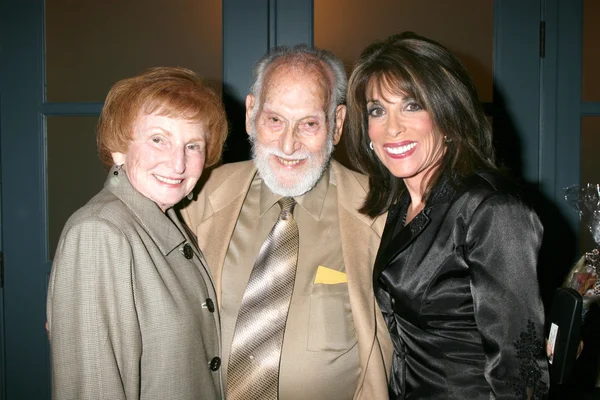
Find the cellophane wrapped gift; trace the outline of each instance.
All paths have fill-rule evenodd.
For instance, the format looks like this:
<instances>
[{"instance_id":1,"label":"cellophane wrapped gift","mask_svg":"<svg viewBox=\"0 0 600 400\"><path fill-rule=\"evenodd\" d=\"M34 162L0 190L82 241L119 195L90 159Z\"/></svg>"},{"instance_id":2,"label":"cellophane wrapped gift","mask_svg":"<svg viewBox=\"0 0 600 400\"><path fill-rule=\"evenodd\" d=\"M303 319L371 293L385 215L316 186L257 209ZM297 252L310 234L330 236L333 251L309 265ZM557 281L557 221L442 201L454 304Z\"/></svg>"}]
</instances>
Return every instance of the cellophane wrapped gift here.
<instances>
[{"instance_id":1,"label":"cellophane wrapped gift","mask_svg":"<svg viewBox=\"0 0 600 400\"><path fill-rule=\"evenodd\" d=\"M565 198L579 213L581 223L586 225L592 235L596 247L585 252L569 273L564 285L576 290L583 296L584 304L584 315L590 304L600 299L600 184L588 184L582 187L578 186L569 187L565 191Z\"/></svg>"}]
</instances>

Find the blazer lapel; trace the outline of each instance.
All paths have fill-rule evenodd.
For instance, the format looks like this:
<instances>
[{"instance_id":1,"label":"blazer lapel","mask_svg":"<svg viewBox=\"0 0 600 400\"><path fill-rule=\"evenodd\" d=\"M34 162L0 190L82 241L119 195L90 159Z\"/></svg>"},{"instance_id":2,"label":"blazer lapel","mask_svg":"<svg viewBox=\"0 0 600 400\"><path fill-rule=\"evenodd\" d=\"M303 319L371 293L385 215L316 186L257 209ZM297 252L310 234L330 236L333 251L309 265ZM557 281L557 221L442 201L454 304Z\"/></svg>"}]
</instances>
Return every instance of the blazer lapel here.
<instances>
[{"instance_id":1,"label":"blazer lapel","mask_svg":"<svg viewBox=\"0 0 600 400\"><path fill-rule=\"evenodd\" d=\"M196 229L198 236L198 242L213 276L219 304L221 303L221 286L222 268L233 232L246 195L254 177L256 170L251 162L240 164L240 168L234 171L206 196L210 211L205 214Z\"/></svg>"},{"instance_id":2,"label":"blazer lapel","mask_svg":"<svg viewBox=\"0 0 600 400\"><path fill-rule=\"evenodd\" d=\"M439 182L433 189L429 199L423 211L416 216L408 225L401 229L397 229L397 225L402 223L402 216L400 212L403 207L410 200L406 194L400 199L399 204L395 205L389 213L381 243L376 259L373 274L373 280L377 281L388 264L391 259L404 250L416 239L431 222L430 214L434 213L437 215L444 215L448 206L452 200L457 194L457 189L452 186L448 177L444 175ZM440 218L434 216L438 221Z\"/></svg>"},{"instance_id":3,"label":"blazer lapel","mask_svg":"<svg viewBox=\"0 0 600 400\"><path fill-rule=\"evenodd\" d=\"M116 178L113 174L116 170L114 165L110 171L104 187L121 200L130 210L136 217L139 223L152 238L163 255L167 255L181 244L187 239L177 225L173 223L165 223L169 218L158 206L155 202L138 192L131 184L125 170L120 171Z\"/></svg>"},{"instance_id":4,"label":"blazer lapel","mask_svg":"<svg viewBox=\"0 0 600 400\"><path fill-rule=\"evenodd\" d=\"M348 274L358 274L359 282L366 277L370 280L370 273L379 245L380 239L385 223L386 214L373 219L358 212L367 194L367 188L363 187L351 171L341 168L337 162L332 161L332 170L336 180L341 241L345 266Z\"/></svg>"},{"instance_id":5,"label":"blazer lapel","mask_svg":"<svg viewBox=\"0 0 600 400\"><path fill-rule=\"evenodd\" d=\"M393 219L386 222L386 227L382 241L377 255L373 272L373 280L377 281L390 260L398 254L406 249L421 233L429 223L430 219L425 212L421 212L406 226L396 234L396 230L397 224L402 224L402 217L399 212L393 216Z\"/></svg>"},{"instance_id":6,"label":"blazer lapel","mask_svg":"<svg viewBox=\"0 0 600 400\"><path fill-rule=\"evenodd\" d=\"M374 363L368 364L370 359L376 352L382 352L385 361L384 365L388 366L388 356L392 354L389 339L384 335L387 341L380 343L381 349L374 349L377 335L376 326L385 326L375 302L371 278L373 264L385 222L386 214L373 219L358 212L368 191L366 178L342 167L332 160L332 169L336 180L340 229L343 257L347 275L348 289L357 338L359 345L359 356L361 367L361 374L359 378L359 386L366 385L357 392L366 394L358 398L370 398L369 391L373 389L367 386L373 383L373 376L379 376L385 383L386 369L377 370L379 364ZM362 183L360 178L365 178ZM369 365L371 369L365 368Z\"/></svg>"}]
</instances>

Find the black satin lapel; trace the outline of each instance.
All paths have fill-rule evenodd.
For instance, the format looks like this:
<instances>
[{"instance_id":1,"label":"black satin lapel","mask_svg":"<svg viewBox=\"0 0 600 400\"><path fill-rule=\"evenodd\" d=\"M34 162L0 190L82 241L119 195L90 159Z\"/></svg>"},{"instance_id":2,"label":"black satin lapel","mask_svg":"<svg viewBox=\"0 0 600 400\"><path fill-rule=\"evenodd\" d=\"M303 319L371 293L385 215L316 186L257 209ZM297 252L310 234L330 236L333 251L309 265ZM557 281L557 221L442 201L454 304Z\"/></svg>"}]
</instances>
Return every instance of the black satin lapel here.
<instances>
[{"instance_id":1,"label":"black satin lapel","mask_svg":"<svg viewBox=\"0 0 600 400\"><path fill-rule=\"evenodd\" d=\"M422 211L405 227L394 236L395 225L400 222L396 220L393 224L386 225L383 238L376 258L373 275L374 281L378 281L379 277L388 264L388 261L401 252L415 240L429 223L431 219Z\"/></svg>"}]
</instances>

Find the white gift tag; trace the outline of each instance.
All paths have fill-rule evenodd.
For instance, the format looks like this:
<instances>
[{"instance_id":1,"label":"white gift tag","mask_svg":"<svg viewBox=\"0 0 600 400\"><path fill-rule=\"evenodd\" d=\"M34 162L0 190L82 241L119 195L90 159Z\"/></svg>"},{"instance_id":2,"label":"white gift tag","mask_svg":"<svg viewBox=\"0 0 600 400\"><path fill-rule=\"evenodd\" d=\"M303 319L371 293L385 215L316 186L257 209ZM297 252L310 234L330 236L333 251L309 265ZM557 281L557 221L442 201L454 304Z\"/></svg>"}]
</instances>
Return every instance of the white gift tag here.
<instances>
[{"instance_id":1,"label":"white gift tag","mask_svg":"<svg viewBox=\"0 0 600 400\"><path fill-rule=\"evenodd\" d=\"M559 326L552 322L551 326L548 339L547 348L548 357L548 361L551 365L553 362L555 345L558 333L558 330Z\"/></svg>"}]
</instances>

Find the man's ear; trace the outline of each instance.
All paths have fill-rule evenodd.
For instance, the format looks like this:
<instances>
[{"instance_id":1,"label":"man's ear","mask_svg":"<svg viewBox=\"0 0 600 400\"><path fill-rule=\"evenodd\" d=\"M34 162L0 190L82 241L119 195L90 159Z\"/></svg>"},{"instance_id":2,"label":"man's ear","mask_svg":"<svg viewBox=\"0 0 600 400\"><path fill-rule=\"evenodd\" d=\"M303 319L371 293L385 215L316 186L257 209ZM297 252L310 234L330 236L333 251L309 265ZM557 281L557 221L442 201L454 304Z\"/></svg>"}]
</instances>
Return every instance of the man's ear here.
<instances>
[{"instance_id":1,"label":"man's ear","mask_svg":"<svg viewBox=\"0 0 600 400\"><path fill-rule=\"evenodd\" d=\"M245 102L246 106L245 123L247 133L250 134L251 130L251 125L253 109L254 109L255 99L253 95L249 93L246 97L246 101Z\"/></svg>"},{"instance_id":2,"label":"man's ear","mask_svg":"<svg viewBox=\"0 0 600 400\"><path fill-rule=\"evenodd\" d=\"M335 124L334 131L333 140L334 146L338 144L341 138L344 122L346 115L346 105L338 105L336 109L335 116Z\"/></svg>"},{"instance_id":3,"label":"man's ear","mask_svg":"<svg viewBox=\"0 0 600 400\"><path fill-rule=\"evenodd\" d=\"M111 153L112 158L115 165L119 165L119 166L124 164L126 160L126 154L118 152L115 152Z\"/></svg>"}]
</instances>

